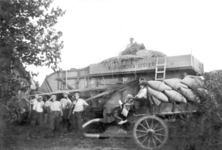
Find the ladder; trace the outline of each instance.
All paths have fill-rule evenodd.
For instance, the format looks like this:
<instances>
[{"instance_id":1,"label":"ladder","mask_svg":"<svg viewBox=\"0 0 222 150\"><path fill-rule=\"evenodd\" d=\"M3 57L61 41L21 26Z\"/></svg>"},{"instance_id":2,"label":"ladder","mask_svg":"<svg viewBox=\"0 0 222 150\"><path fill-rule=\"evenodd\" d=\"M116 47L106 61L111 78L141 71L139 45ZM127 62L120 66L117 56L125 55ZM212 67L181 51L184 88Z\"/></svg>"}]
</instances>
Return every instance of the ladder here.
<instances>
[{"instance_id":1,"label":"ladder","mask_svg":"<svg viewBox=\"0 0 222 150\"><path fill-rule=\"evenodd\" d=\"M166 70L166 57L164 57L164 62L163 63L159 63L159 59L157 56L156 63L155 78L156 81L164 81L165 80Z\"/></svg>"}]
</instances>

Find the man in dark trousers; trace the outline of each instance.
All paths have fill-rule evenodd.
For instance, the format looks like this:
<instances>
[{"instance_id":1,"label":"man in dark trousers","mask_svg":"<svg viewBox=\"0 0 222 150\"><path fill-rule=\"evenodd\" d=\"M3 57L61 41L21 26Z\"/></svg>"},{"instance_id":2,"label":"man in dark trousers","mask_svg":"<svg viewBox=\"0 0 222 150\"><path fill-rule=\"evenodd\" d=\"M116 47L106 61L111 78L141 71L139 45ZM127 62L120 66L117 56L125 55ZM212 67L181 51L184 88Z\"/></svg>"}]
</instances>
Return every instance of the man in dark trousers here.
<instances>
[{"instance_id":1,"label":"man in dark trousers","mask_svg":"<svg viewBox=\"0 0 222 150\"><path fill-rule=\"evenodd\" d=\"M76 124L77 122L78 131L77 131L80 137L81 138L85 137L83 135L83 130L82 126L83 122L82 114L85 109L89 106L87 102L84 100L80 98L79 93L75 93L74 96L75 96L75 100L73 102L74 108L72 113L73 115L73 120Z\"/></svg>"},{"instance_id":2,"label":"man in dark trousers","mask_svg":"<svg viewBox=\"0 0 222 150\"><path fill-rule=\"evenodd\" d=\"M52 95L50 99L46 102L52 101L49 103L48 102L48 106L50 110L50 129L52 134L57 130L59 130L59 128L61 120L61 116L63 116L63 112L61 108L61 106L62 106L60 101L57 101L57 99L56 95Z\"/></svg>"},{"instance_id":3,"label":"man in dark trousers","mask_svg":"<svg viewBox=\"0 0 222 150\"><path fill-rule=\"evenodd\" d=\"M67 132L69 129L71 125L69 121L70 109L72 109L72 103L68 96L69 94L68 92L64 92L63 94L63 98L60 100L61 104L61 108L63 113L62 120L62 130L63 132Z\"/></svg>"},{"instance_id":4,"label":"man in dark trousers","mask_svg":"<svg viewBox=\"0 0 222 150\"><path fill-rule=\"evenodd\" d=\"M147 82L143 80L139 82L140 89L137 95L135 95L135 98L133 95L129 94L126 96L125 102L127 102L133 99L134 99L135 115L140 114L143 109L144 108L149 109L147 108L151 106L148 105L152 105L149 103L151 102L148 97L149 97L149 95L147 87Z\"/></svg>"}]
</instances>

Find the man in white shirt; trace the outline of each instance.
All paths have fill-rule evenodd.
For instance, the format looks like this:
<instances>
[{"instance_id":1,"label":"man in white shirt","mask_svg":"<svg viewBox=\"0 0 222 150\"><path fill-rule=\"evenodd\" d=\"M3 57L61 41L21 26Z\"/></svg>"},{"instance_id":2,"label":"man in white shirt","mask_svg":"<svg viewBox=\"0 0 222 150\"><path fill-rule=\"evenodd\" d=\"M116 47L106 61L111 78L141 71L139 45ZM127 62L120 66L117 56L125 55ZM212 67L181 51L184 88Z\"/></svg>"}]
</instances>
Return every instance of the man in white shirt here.
<instances>
[{"instance_id":1,"label":"man in white shirt","mask_svg":"<svg viewBox=\"0 0 222 150\"><path fill-rule=\"evenodd\" d=\"M62 120L62 127L65 133L66 132L69 130L69 129L71 125L69 119L69 118L71 111L72 107L72 103L68 96L69 94L68 92L64 92L63 94L63 98L60 100L61 104L61 108L63 113Z\"/></svg>"},{"instance_id":2,"label":"man in white shirt","mask_svg":"<svg viewBox=\"0 0 222 150\"><path fill-rule=\"evenodd\" d=\"M135 97L134 103L135 109L135 113L137 114L143 105L143 107L148 107L147 104L148 100L147 99L147 93L148 95L147 91L148 93L146 86L146 84L147 86L146 81L142 82L140 82L140 90L136 96Z\"/></svg>"},{"instance_id":3,"label":"man in white shirt","mask_svg":"<svg viewBox=\"0 0 222 150\"><path fill-rule=\"evenodd\" d=\"M126 49L129 49L134 43L134 39L132 38L130 38L130 42L126 47Z\"/></svg>"},{"instance_id":4,"label":"man in white shirt","mask_svg":"<svg viewBox=\"0 0 222 150\"><path fill-rule=\"evenodd\" d=\"M32 108L32 119L31 124L34 125L42 125L43 113L44 102L42 100L42 96L40 96L36 95L35 98L36 99L31 100L32 105L33 103Z\"/></svg>"},{"instance_id":5,"label":"man in white shirt","mask_svg":"<svg viewBox=\"0 0 222 150\"><path fill-rule=\"evenodd\" d=\"M126 102L132 101L130 100L134 99L135 114L138 114L142 107L146 107L148 108L149 99L148 101L147 97L148 93L147 89L146 85L147 87L147 82L145 81L140 81L140 89L137 95L136 94L134 98L131 94L129 94L127 95L125 101Z\"/></svg>"},{"instance_id":6,"label":"man in white shirt","mask_svg":"<svg viewBox=\"0 0 222 150\"><path fill-rule=\"evenodd\" d=\"M82 115L83 111L89 106L87 102L85 100L81 99L80 98L79 93L75 93L74 96L75 96L75 100L73 102L74 108L72 113L73 115L73 119L76 124L77 122L78 131L78 135L79 133L82 139L83 137L83 132L82 123L83 125Z\"/></svg>"},{"instance_id":7,"label":"man in white shirt","mask_svg":"<svg viewBox=\"0 0 222 150\"><path fill-rule=\"evenodd\" d=\"M59 126L61 121L61 117L63 114L63 112L61 108L62 106L60 101L57 101L57 99L56 95L52 95L50 99L49 100L48 99L46 103L50 110L50 128L52 132L57 131L55 130L59 130Z\"/></svg>"}]
</instances>

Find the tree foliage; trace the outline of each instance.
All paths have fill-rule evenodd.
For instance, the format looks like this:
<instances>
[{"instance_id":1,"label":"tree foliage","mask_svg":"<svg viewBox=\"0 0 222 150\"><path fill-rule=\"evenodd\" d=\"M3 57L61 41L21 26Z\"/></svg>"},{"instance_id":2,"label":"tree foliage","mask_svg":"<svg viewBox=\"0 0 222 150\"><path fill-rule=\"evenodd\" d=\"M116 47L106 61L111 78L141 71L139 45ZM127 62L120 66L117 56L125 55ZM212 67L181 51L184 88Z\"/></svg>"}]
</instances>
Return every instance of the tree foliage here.
<instances>
[{"instance_id":1,"label":"tree foliage","mask_svg":"<svg viewBox=\"0 0 222 150\"><path fill-rule=\"evenodd\" d=\"M58 22L58 18L64 15L65 12L59 8L53 8L51 5L54 0L0 0L0 71L1 69L0 76L0 99L6 101L10 99L11 97L16 95L18 90L23 89L29 86L30 79L31 73L26 71L26 66L30 65L41 66L47 66L55 70L58 68L57 64L61 61L60 52L63 47L63 42L59 40L63 33L55 30L54 25Z\"/></svg>"},{"instance_id":2,"label":"tree foliage","mask_svg":"<svg viewBox=\"0 0 222 150\"><path fill-rule=\"evenodd\" d=\"M222 135L222 100L221 102L222 96L222 70L218 71L215 71L204 74L205 80L205 87L208 91L207 93L205 92L196 91L196 93L201 100L200 104L197 104L197 113L190 115L185 118L181 120L177 121L177 125L175 137L173 139L173 144L175 144L175 150L206 150L210 149L219 150L222 148L222 141L221 143Z\"/></svg>"},{"instance_id":3,"label":"tree foliage","mask_svg":"<svg viewBox=\"0 0 222 150\"><path fill-rule=\"evenodd\" d=\"M22 90L25 91L29 88L31 82L29 78L33 75L25 69L28 65L42 66L47 66L55 70L58 68L57 64L61 61L60 52L63 47L63 43L60 39L62 32L56 31L54 27L58 21L58 18L64 15L65 12L61 9L52 7L53 0L0 0L0 101L1 105L0 120L0 149L10 146L14 143L11 139L12 135L8 130L8 124L9 118L7 114L11 112L9 107L7 106L11 101L15 101L18 95L18 91Z\"/></svg>"}]
</instances>

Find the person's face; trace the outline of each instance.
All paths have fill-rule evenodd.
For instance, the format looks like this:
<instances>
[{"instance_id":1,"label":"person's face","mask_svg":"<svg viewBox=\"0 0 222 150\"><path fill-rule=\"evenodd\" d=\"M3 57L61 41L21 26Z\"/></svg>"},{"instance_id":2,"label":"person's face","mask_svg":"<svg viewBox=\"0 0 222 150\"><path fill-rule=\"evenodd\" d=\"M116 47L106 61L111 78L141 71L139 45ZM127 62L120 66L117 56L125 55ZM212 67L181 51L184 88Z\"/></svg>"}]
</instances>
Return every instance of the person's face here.
<instances>
[{"instance_id":1,"label":"person's face","mask_svg":"<svg viewBox=\"0 0 222 150\"><path fill-rule=\"evenodd\" d=\"M132 43L134 39L132 38L130 38L130 43Z\"/></svg>"},{"instance_id":2,"label":"person's face","mask_svg":"<svg viewBox=\"0 0 222 150\"><path fill-rule=\"evenodd\" d=\"M52 101L56 101L56 96L54 96L56 95L52 96Z\"/></svg>"},{"instance_id":3,"label":"person's face","mask_svg":"<svg viewBox=\"0 0 222 150\"><path fill-rule=\"evenodd\" d=\"M39 103L41 100L42 102L42 98L38 98Z\"/></svg>"},{"instance_id":4,"label":"person's face","mask_svg":"<svg viewBox=\"0 0 222 150\"><path fill-rule=\"evenodd\" d=\"M63 97L67 98L68 96L68 95L64 93L63 96Z\"/></svg>"},{"instance_id":5,"label":"person's face","mask_svg":"<svg viewBox=\"0 0 222 150\"><path fill-rule=\"evenodd\" d=\"M75 97L78 101L79 97L79 94L75 94Z\"/></svg>"}]
</instances>

